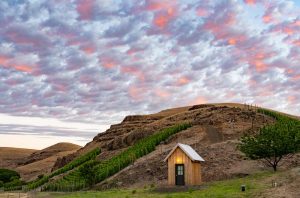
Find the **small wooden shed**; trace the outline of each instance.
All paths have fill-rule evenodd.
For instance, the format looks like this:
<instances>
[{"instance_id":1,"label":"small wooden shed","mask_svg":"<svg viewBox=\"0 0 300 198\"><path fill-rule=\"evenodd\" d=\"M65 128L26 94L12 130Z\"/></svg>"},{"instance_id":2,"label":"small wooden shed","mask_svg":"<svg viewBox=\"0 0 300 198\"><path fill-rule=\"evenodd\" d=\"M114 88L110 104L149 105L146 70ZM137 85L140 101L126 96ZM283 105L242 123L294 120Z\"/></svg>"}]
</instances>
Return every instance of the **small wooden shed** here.
<instances>
[{"instance_id":1,"label":"small wooden shed","mask_svg":"<svg viewBox=\"0 0 300 198\"><path fill-rule=\"evenodd\" d=\"M168 184L171 185L199 185L202 183L201 174L201 162L204 162L204 160L191 146L184 144L178 143L171 151L163 161L168 162Z\"/></svg>"}]
</instances>

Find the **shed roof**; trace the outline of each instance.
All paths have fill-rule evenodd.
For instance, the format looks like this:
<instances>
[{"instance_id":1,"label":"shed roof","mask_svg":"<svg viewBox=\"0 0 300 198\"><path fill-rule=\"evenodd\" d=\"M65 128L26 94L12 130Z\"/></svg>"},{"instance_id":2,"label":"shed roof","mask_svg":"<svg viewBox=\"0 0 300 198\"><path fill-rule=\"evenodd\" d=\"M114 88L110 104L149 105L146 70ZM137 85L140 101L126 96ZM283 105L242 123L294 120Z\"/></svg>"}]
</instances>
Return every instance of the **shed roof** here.
<instances>
[{"instance_id":1,"label":"shed roof","mask_svg":"<svg viewBox=\"0 0 300 198\"><path fill-rule=\"evenodd\" d=\"M200 162L205 161L191 146L184 144L178 143L171 151L164 160L165 161L169 158L176 149L177 148L179 147L192 161L196 161Z\"/></svg>"}]
</instances>

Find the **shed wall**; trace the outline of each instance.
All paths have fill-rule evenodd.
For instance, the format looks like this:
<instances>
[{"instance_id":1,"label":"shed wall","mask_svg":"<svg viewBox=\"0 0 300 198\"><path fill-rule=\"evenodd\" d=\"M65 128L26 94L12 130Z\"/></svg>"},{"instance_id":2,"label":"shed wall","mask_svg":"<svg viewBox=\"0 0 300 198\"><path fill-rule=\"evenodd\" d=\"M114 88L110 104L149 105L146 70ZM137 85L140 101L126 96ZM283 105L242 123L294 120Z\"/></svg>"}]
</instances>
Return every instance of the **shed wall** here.
<instances>
[{"instance_id":1,"label":"shed wall","mask_svg":"<svg viewBox=\"0 0 300 198\"><path fill-rule=\"evenodd\" d=\"M168 159L168 184L171 185L175 185L175 164L184 164L185 185L197 185L201 184L201 167L200 163L196 162L192 162L190 158L179 148L176 148L174 152L172 154Z\"/></svg>"}]
</instances>

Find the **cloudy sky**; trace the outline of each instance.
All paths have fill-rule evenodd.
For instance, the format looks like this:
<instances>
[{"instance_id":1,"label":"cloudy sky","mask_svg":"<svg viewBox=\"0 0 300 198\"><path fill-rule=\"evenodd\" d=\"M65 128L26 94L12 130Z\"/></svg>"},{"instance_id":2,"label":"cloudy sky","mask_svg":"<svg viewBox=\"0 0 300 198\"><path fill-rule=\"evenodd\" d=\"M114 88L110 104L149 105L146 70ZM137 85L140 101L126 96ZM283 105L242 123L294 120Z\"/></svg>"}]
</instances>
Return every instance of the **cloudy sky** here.
<instances>
[{"instance_id":1,"label":"cloudy sky","mask_svg":"<svg viewBox=\"0 0 300 198\"><path fill-rule=\"evenodd\" d=\"M105 130L109 125L121 121L125 115L151 113L167 108L209 102L235 102L256 104L300 116L300 5L299 0L146 0L0 0L0 146L7 146L41 148L60 141L68 141L83 145L98 133Z\"/></svg>"}]
</instances>

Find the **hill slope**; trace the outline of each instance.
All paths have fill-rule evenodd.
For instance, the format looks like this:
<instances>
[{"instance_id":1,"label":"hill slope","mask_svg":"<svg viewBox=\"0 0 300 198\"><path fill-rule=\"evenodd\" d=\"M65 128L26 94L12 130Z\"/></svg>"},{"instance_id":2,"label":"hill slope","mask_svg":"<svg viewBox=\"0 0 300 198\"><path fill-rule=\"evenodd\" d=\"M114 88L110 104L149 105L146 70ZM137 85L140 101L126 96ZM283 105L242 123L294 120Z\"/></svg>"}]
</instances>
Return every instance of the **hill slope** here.
<instances>
[{"instance_id":1,"label":"hill slope","mask_svg":"<svg viewBox=\"0 0 300 198\"><path fill-rule=\"evenodd\" d=\"M22 163L25 158L26 158L36 151L38 150L30 149L18 148L4 147L0 147L0 167L7 168L14 168L18 166L18 164Z\"/></svg>"},{"instance_id":2,"label":"hill slope","mask_svg":"<svg viewBox=\"0 0 300 198\"><path fill-rule=\"evenodd\" d=\"M27 181L30 180L35 179L38 175L50 173L52 168L54 164L57 160L59 158L73 153L82 147L69 143L62 143L58 143L56 144L41 150L22 149L16 148L0 148L0 158L1 162L0 167L7 168L15 170L20 173L22 179Z\"/></svg>"},{"instance_id":3,"label":"hill slope","mask_svg":"<svg viewBox=\"0 0 300 198\"><path fill-rule=\"evenodd\" d=\"M254 107L238 104L204 104L165 110L155 114L127 116L120 124L112 125L106 132L98 134L93 140L84 147L69 155L61 158L58 158L52 170L62 167L65 171L55 174L57 171L39 180L32 182L28 187L29 190L45 184L41 189L48 190L72 190L81 189L87 186L88 182L102 182L97 184L94 188L103 189L114 187L141 187L152 183L165 184L167 176L167 165L162 161L171 149L179 142L191 145L207 161L202 164L203 176L205 182L244 176L265 169L256 162L245 159L243 154L236 149L238 139L245 133L255 134L264 126L274 124L276 121L274 117L261 111ZM83 157L89 152L96 148L102 151L95 154L92 160L84 162L78 166L72 166L72 169L67 169L63 166L74 159L78 160L78 156ZM166 136L161 134L164 129L168 130L184 123L188 123L188 127ZM299 154L285 161L285 166L290 167L299 166ZM93 172L94 176L89 177ZM164 136L165 138L159 139Z\"/></svg>"},{"instance_id":4,"label":"hill slope","mask_svg":"<svg viewBox=\"0 0 300 198\"><path fill-rule=\"evenodd\" d=\"M75 157L81 155L94 148L100 147L102 152L97 159L101 161L112 157L119 153L139 140L152 134L161 129L186 121L191 122L193 126L186 130L174 135L162 144L156 147L155 151L138 160L134 163L95 187L102 189L114 187L129 187L136 186L140 187L152 183L158 183L165 184L167 175L166 164L162 160L176 143L179 142L192 145L206 161L203 165L203 175L204 181L211 181L224 179L246 175L265 168L262 166L258 166L256 161L245 160L243 155L236 148L237 139L244 133L257 133L261 127L276 122L273 118L257 112L255 107L239 104L205 104L165 110L155 114L127 116L120 124L112 125L106 132L98 134L91 142L71 155L59 159L56 163L54 169L61 167ZM300 162L296 158L300 156L297 156L285 162L285 166L298 166Z\"/></svg>"}]
</instances>

